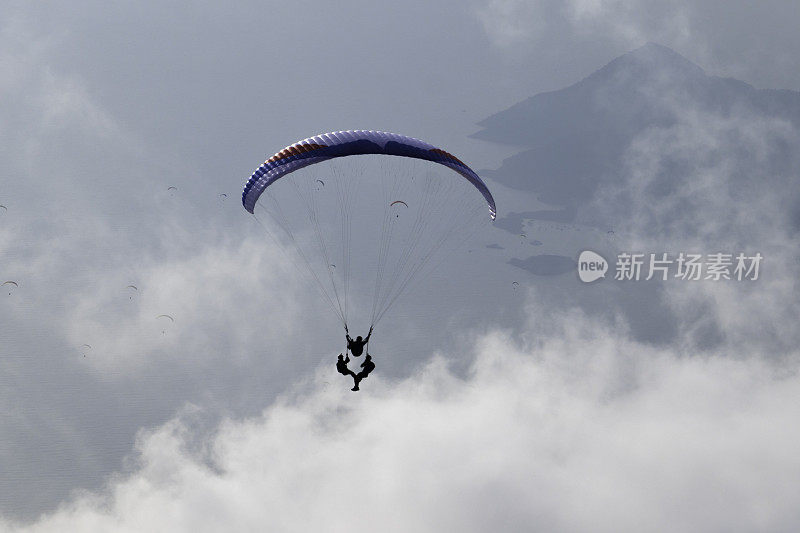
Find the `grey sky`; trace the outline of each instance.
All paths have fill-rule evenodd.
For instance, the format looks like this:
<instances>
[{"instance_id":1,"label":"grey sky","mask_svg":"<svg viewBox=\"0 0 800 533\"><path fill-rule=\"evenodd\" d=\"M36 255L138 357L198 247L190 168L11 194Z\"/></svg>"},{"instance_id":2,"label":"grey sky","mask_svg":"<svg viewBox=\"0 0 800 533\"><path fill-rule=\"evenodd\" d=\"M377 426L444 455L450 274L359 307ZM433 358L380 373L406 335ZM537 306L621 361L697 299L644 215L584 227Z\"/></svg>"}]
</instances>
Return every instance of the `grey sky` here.
<instances>
[{"instance_id":1,"label":"grey sky","mask_svg":"<svg viewBox=\"0 0 800 533\"><path fill-rule=\"evenodd\" d=\"M791 445L797 442L797 299L798 125L747 105L720 112L657 82L646 86L645 100L670 116L667 124L638 123L599 186L566 221L546 215L564 208L536 188L520 193L497 175L507 158L531 148L475 139L476 123L536 94L571 86L622 54L653 41L670 48L714 76L733 76L758 88L800 90L798 9L796 2L515 1L339 2L207 4L6 2L0 28L0 205L0 277L20 285L0 300L0 528L40 530L218 530L221 524L257 529L357 531L369 522L387 530L632 530L651 523L650 530L798 529L800 466ZM341 330L307 282L239 205L245 177L265 158L298 138L351 127L396 131L441 145L487 175L505 225L525 230L526 240L503 226L476 233L472 256L446 259L438 274L412 290L376 334L383 358L357 398L333 371L333 356L341 350ZM581 284L563 265L582 249L762 251L770 262L758 284ZM568 144L543 155L558 169L577 153ZM177 319L165 327L154 318L163 312ZM362 505L360 520L340 511ZM596 105L617 105L592 93Z\"/></svg>"}]
</instances>

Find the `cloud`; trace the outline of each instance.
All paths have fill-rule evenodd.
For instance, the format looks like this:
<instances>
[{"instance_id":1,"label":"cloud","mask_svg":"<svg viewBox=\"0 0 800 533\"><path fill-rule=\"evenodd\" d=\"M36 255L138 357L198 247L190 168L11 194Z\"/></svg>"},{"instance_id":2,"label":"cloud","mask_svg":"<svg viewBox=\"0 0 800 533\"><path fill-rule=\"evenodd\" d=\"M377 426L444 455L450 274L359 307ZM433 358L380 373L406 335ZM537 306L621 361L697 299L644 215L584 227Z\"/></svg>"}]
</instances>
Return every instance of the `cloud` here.
<instances>
[{"instance_id":1,"label":"cloud","mask_svg":"<svg viewBox=\"0 0 800 533\"><path fill-rule=\"evenodd\" d=\"M0 57L0 115L3 120L0 130L1 150L7 154L5 169L14 184L16 174L49 175L50 186L63 176L49 174L58 167L67 177L75 168L74 163L80 162L84 153L91 152L97 157L98 148L114 147L117 152L122 146L128 154L138 144L134 137L92 96L88 87L80 76L60 70L52 60L53 51L62 43L63 35L56 34L42 35L25 17L10 15L0 27L0 43L4 44Z\"/></svg>"},{"instance_id":2,"label":"cloud","mask_svg":"<svg viewBox=\"0 0 800 533\"><path fill-rule=\"evenodd\" d=\"M519 42L528 40L543 30L543 21L542 12L549 2L544 1L496 0L491 0L475 7L475 15L481 23L486 34L495 45L503 47L511 46Z\"/></svg>"},{"instance_id":3,"label":"cloud","mask_svg":"<svg viewBox=\"0 0 800 533\"><path fill-rule=\"evenodd\" d=\"M634 2L618 0L573 0L568 3L568 18L579 33L606 35L629 45L633 45L652 40L664 41L679 45L685 43L690 36L692 28L687 5L677 2L655 2L651 0L639 0Z\"/></svg>"},{"instance_id":4,"label":"cloud","mask_svg":"<svg viewBox=\"0 0 800 533\"><path fill-rule=\"evenodd\" d=\"M677 45L685 43L690 36L692 28L686 7L677 2L666 3L649 0L626 1L616 0L571 0L564 2L549 0L489 0L475 6L474 12L488 37L494 45L505 49L529 43L546 42L567 34L579 39L600 39L605 42L629 47L639 45L650 40L669 42Z\"/></svg>"},{"instance_id":5,"label":"cloud","mask_svg":"<svg viewBox=\"0 0 800 533\"><path fill-rule=\"evenodd\" d=\"M203 365L214 359L222 359L228 364L239 364L256 355L251 348L261 338L279 339L283 332L292 331L299 309L291 295L299 295L301 282L283 253L257 239L244 239L239 242L227 242L205 247L193 253L178 252L138 258L135 283L138 289L135 293L126 289L131 280L126 279L124 272L105 276L87 290L74 296L73 304L64 324L65 334L75 346L87 342L93 346L92 357L88 364L113 375L123 370L132 371L139 367L153 364L166 357L191 357L192 364ZM174 321L156 318L163 314L171 316Z\"/></svg>"},{"instance_id":6,"label":"cloud","mask_svg":"<svg viewBox=\"0 0 800 533\"><path fill-rule=\"evenodd\" d=\"M796 190L787 174L798 165L798 160L787 147L800 146L800 136L789 121L763 116L741 107L726 115L701 109L673 94L663 99L665 109L669 109L671 123L664 126L652 126L642 131L625 152L625 181L613 190L619 195L624 188L634 188L626 197L626 203L630 208L623 222L630 231L636 228L649 237L690 245L725 240L727 244L738 245L764 239L784 243L788 233L795 231L790 226L791 201L796 200ZM601 201L612 201L604 194Z\"/></svg>"},{"instance_id":7,"label":"cloud","mask_svg":"<svg viewBox=\"0 0 800 533\"><path fill-rule=\"evenodd\" d=\"M743 79L760 87L799 88L800 80L792 64L800 49L800 38L792 30L798 15L797 4L789 0L767 0L757 3L740 0L674 0L665 2L652 0L476 0L472 5L472 13L493 46L503 53L503 57L524 57L526 64L548 69L548 73L567 71L582 58L593 58L588 63L573 71L570 76L578 75L595 62L651 41L668 45L717 74ZM542 63L542 58L552 54L556 62ZM741 39L743 34L758 35L759 39Z\"/></svg>"},{"instance_id":8,"label":"cloud","mask_svg":"<svg viewBox=\"0 0 800 533\"><path fill-rule=\"evenodd\" d=\"M57 24L63 31L48 32L35 16L7 16L0 25L0 156L4 161L0 203L7 206L0 217L0 283L10 278L19 282L19 290L0 292L0 397L4 407L0 412L0 462L7 466L0 482L0 510L17 518L30 518L56 506L71 490L98 486L130 450L135 430L164 423L184 401L196 401L211 410L257 411L276 394L294 368L284 362L298 353L316 362L319 356L288 322L309 300L281 253L253 235L252 220L246 220L235 200L221 207L216 185L202 188L193 174L196 165L129 128L101 86L91 84L91 77L58 57L91 57L91 51L74 49L72 38L83 32ZM170 328L161 327L155 317L163 312L176 317ZM234 183L237 190L244 179L234 175L220 189ZM140 288L135 299L124 288L131 283ZM175 182L181 192L171 197L165 189ZM126 93L126 103L137 98Z\"/></svg>"},{"instance_id":9,"label":"cloud","mask_svg":"<svg viewBox=\"0 0 800 533\"><path fill-rule=\"evenodd\" d=\"M285 531L421 531L501 529L505 531L733 530L794 530L800 523L797 513L800 465L792 443L796 442L800 376L755 358L737 360L718 355L694 358L630 341L623 325L598 322L575 310L552 316L533 316L535 340L513 342L499 330L475 339L473 362L467 375L459 378L448 369L448 358L440 353L413 376L393 383L372 375L357 396L348 390L346 378L320 370L313 383L299 384L255 418L227 420L211 433L194 429L198 411L192 408L158 429L140 432L130 470L111 479L102 492L80 494L24 530L197 531L267 529Z\"/></svg>"},{"instance_id":10,"label":"cloud","mask_svg":"<svg viewBox=\"0 0 800 533\"><path fill-rule=\"evenodd\" d=\"M765 357L776 357L795 347L800 339L790 322L799 311L796 276L798 246L795 214L800 204L800 190L794 180L800 161L796 155L800 140L797 129L787 120L764 116L741 104L725 114L702 109L679 93L657 96L670 118L667 124L645 128L625 150L621 181L608 187L595 198L593 208L616 220L615 224L624 237L627 250L648 253L669 252L674 260L678 252L710 254L719 252L752 256L759 252L764 257L757 282L672 282L663 284L663 294L684 331L676 338L692 350L702 350L709 346L724 347L733 355L764 353L764 347L771 346Z\"/></svg>"}]
</instances>

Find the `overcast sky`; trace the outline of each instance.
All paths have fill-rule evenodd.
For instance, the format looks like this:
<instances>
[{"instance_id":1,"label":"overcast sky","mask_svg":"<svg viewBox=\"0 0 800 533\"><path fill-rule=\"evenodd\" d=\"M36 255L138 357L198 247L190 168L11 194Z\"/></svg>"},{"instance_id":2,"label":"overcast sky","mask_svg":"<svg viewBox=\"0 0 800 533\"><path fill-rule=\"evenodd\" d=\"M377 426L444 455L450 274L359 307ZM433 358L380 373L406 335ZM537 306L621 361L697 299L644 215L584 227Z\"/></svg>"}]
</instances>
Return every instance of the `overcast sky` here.
<instances>
[{"instance_id":1,"label":"overcast sky","mask_svg":"<svg viewBox=\"0 0 800 533\"><path fill-rule=\"evenodd\" d=\"M531 236L524 239L502 227L483 227L471 237L469 254L453 255L395 305L375 333L377 369L354 395L333 365L342 345L341 327L309 282L239 203L242 184L264 159L296 140L327 131L362 128L394 131L440 145L477 170L496 170L525 147L473 138L478 122L536 94L572 86L621 55L656 41L715 76L734 77L759 89L800 90L800 7L797 2L556 0L415 1L397 3L329 2L216 4L3 2L0 20L0 271L1 292L0 308L0 529L28 531L217 531L221 529L295 531L674 531L799 530L800 520L797 293L800 134L796 121L742 105L722 112L655 85L647 95L671 120L642 126L622 147L614 175L586 201L585 216L558 227L534 216L514 218ZM766 259L759 283L582 284L567 261L585 249L763 253ZM495 173L485 181L498 199L498 216L564 207L544 203L536 190L517 191Z\"/></svg>"}]
</instances>

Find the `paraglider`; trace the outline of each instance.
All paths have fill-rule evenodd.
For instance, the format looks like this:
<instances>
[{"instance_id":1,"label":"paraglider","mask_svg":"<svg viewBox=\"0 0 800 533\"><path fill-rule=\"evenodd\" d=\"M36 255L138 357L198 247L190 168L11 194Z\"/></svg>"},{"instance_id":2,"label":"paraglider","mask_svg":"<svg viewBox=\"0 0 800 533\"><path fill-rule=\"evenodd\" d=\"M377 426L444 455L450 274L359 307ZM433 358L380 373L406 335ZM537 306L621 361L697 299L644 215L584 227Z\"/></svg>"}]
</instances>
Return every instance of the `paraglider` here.
<instances>
[{"instance_id":1,"label":"paraglider","mask_svg":"<svg viewBox=\"0 0 800 533\"><path fill-rule=\"evenodd\" d=\"M163 314L156 316L156 320L160 319L167 319L172 323L174 323L174 319L172 316L164 314ZM162 335L165 334L166 329L162 329ZM164 322L163 320L161 321Z\"/></svg>"},{"instance_id":2,"label":"paraglider","mask_svg":"<svg viewBox=\"0 0 800 533\"><path fill-rule=\"evenodd\" d=\"M13 286L14 288L18 288L18 283L14 281L6 281L0 286L4 286L8 285L9 287ZM11 295L11 291L7 294L10 296ZM9 289L10 291L12 290L10 289Z\"/></svg>"},{"instance_id":3,"label":"paraglider","mask_svg":"<svg viewBox=\"0 0 800 533\"><path fill-rule=\"evenodd\" d=\"M349 354L346 358L343 353L339 353L336 365L337 371L341 374L346 376L349 375L355 377L355 373L347 366L350 361Z\"/></svg>"},{"instance_id":4,"label":"paraglider","mask_svg":"<svg viewBox=\"0 0 800 533\"><path fill-rule=\"evenodd\" d=\"M350 360L349 356L339 353L336 365L337 372L345 376L351 376L354 381L354 385L351 390L356 391L360 390L359 385L361 381L367 377L375 369L375 365L370 354L366 354L365 360L361 363L360 367L363 369L357 373L357 374L348 367Z\"/></svg>"},{"instance_id":5,"label":"paraglider","mask_svg":"<svg viewBox=\"0 0 800 533\"><path fill-rule=\"evenodd\" d=\"M169 186L171 187L168 187L167 191L173 190L177 191L178 190L177 187L173 186Z\"/></svg>"},{"instance_id":6,"label":"paraglider","mask_svg":"<svg viewBox=\"0 0 800 533\"><path fill-rule=\"evenodd\" d=\"M406 209L408 209L408 204L405 202L401 200L397 200L392 202L391 201L390 207L392 207L398 204L405 206ZM399 218L399 214L396 213L394 217Z\"/></svg>"},{"instance_id":7,"label":"paraglider","mask_svg":"<svg viewBox=\"0 0 800 533\"><path fill-rule=\"evenodd\" d=\"M364 379L375 369L375 365L370 354L367 354L364 361L361 363L360 367L363 369L359 373L354 375L354 387L350 390L355 391L360 391L359 386L360 382Z\"/></svg>"},{"instance_id":8,"label":"paraglider","mask_svg":"<svg viewBox=\"0 0 800 533\"><path fill-rule=\"evenodd\" d=\"M83 350L83 348L88 348L86 349L90 350L93 348L88 344L84 344L81 346L82 350L80 351L84 352L82 357L86 357L86 350Z\"/></svg>"},{"instance_id":9,"label":"paraglider","mask_svg":"<svg viewBox=\"0 0 800 533\"><path fill-rule=\"evenodd\" d=\"M364 348L368 343L370 338L373 331L373 327L370 327L368 335L364 338L357 336L355 340L349 336L349 331L346 325L345 327L347 346L347 350L352 353L354 357L359 357L363 352Z\"/></svg>"},{"instance_id":10,"label":"paraglider","mask_svg":"<svg viewBox=\"0 0 800 533\"><path fill-rule=\"evenodd\" d=\"M132 290L137 292L138 294L138 288L134 285L129 285L125 287L127 288L125 289L132 289ZM132 295L128 297L130 298L128 299L132 299Z\"/></svg>"},{"instance_id":11,"label":"paraglider","mask_svg":"<svg viewBox=\"0 0 800 533\"><path fill-rule=\"evenodd\" d=\"M355 358L365 352L373 330L410 284L424 273L434 255L462 243L486 217L479 212L488 208L490 221L496 219L496 206L488 187L474 171L454 155L418 139L383 131L351 130L316 135L290 145L271 156L251 174L242 191L242 204L278 244L282 244L271 230L277 231L291 251L290 259L301 261L326 302L338 317L346 332L347 352ZM349 334L352 293L356 284L360 296L368 291L369 276L374 279L369 335L353 339ZM409 213L414 224L395 224L399 209ZM327 173L323 179L301 169L318 164ZM356 166L354 160L381 165L377 171L365 171ZM364 379L375 367L370 356L369 362L360 373ZM399 171L393 172L387 159L396 160ZM441 166L453 171L442 174L434 171ZM261 219L261 213L267 216L269 227ZM325 188L326 194L314 193ZM354 227L359 233L352 238Z\"/></svg>"}]
</instances>

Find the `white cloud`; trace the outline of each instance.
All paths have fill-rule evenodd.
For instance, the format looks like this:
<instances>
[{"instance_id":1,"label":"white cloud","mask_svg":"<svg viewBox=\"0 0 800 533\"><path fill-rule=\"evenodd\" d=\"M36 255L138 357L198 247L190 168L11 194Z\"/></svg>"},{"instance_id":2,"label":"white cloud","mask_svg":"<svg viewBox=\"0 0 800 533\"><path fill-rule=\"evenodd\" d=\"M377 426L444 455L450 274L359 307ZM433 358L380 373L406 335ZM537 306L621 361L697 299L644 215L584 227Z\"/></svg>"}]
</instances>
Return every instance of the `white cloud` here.
<instances>
[{"instance_id":1,"label":"white cloud","mask_svg":"<svg viewBox=\"0 0 800 533\"><path fill-rule=\"evenodd\" d=\"M482 25L485 32L494 45L506 49L528 43L540 43L559 39L567 35L577 38L585 38L628 47L637 46L651 40L658 40L676 45L685 44L692 35L690 20L685 6L675 2L666 3L649 0L624 1L620 0L571 0L564 2L549 0L488 0L474 7L473 11Z\"/></svg>"},{"instance_id":2,"label":"white cloud","mask_svg":"<svg viewBox=\"0 0 800 533\"><path fill-rule=\"evenodd\" d=\"M491 43L507 57L522 56L527 65L548 66L548 72L568 70L582 59L592 59L559 82L564 83L601 60L652 41L669 46L715 73L742 79L761 87L797 88L800 83L794 65L800 43L797 32L792 31L797 20L797 4L789 0L766 0L756 3L745 0L565 0L474 0L472 11ZM551 53L556 61L552 66L536 62Z\"/></svg>"},{"instance_id":3,"label":"white cloud","mask_svg":"<svg viewBox=\"0 0 800 533\"><path fill-rule=\"evenodd\" d=\"M786 210L777 208L783 199L779 196L786 191L787 176L769 165L778 160L790 164L793 158L782 153L786 146L800 146L800 138L790 122L757 114L745 109L736 109L728 116L699 109L674 94L663 105L675 123L664 126L653 126L644 131L633 142L625 154L627 175L620 189L629 191L631 211L624 222L632 233L637 228L645 228L648 237L674 242L678 240L684 245L696 245L725 239L729 245L758 240L765 245L775 246L776 242L763 242L763 238L785 244L787 228ZM675 213L687 213L683 218L676 220ZM668 196L661 191L669 189Z\"/></svg>"},{"instance_id":4,"label":"white cloud","mask_svg":"<svg viewBox=\"0 0 800 533\"><path fill-rule=\"evenodd\" d=\"M486 34L495 45L503 47L511 46L534 37L537 33L543 31L544 13L547 2L516 0L490 0L483 5L476 6L474 10L476 16L481 23Z\"/></svg>"},{"instance_id":5,"label":"white cloud","mask_svg":"<svg viewBox=\"0 0 800 533\"><path fill-rule=\"evenodd\" d=\"M678 252L710 254L719 252L763 256L758 281L713 282L672 282L664 285L664 293L678 319L682 333L679 338L686 350L695 351L710 337L718 336L731 355L763 354L766 346L771 347L766 357L773 357L797 345L800 338L790 323L800 310L797 294L797 239L792 216L799 198L793 176L800 163L796 156L800 141L797 130L786 120L764 116L742 107L725 114L698 109L676 94L665 97L656 91L655 98L659 98L672 119L668 125L648 128L628 147L625 156L625 170L620 183L597 198L594 205L607 213L615 212L628 251L646 253L669 252L673 260Z\"/></svg>"},{"instance_id":6,"label":"white cloud","mask_svg":"<svg viewBox=\"0 0 800 533\"><path fill-rule=\"evenodd\" d=\"M784 373L757 359L736 360L718 355L690 358L630 341L623 329L592 321L576 310L556 317L534 317L532 331L549 331L524 347L495 332L477 340L472 369L464 379L450 373L445 357L436 357L413 377L392 384L376 376L367 379L359 395L347 390L347 379L321 370L311 387L302 386L265 410L262 417L224 422L211 438L192 430L192 410L159 428L139 435L134 469L111 480L103 493L80 495L24 530L207 531L223 530L336 531L548 530L555 531L793 530L800 524L800 463L793 445L798 438L800 379L796 372Z\"/></svg>"},{"instance_id":7,"label":"white cloud","mask_svg":"<svg viewBox=\"0 0 800 533\"><path fill-rule=\"evenodd\" d=\"M690 19L685 6L678 2L654 2L650 0L627 1L619 0L571 0L568 4L569 20L579 33L606 35L629 45L637 45L652 40L669 42L675 45L684 44L691 35Z\"/></svg>"},{"instance_id":8,"label":"white cloud","mask_svg":"<svg viewBox=\"0 0 800 533\"><path fill-rule=\"evenodd\" d=\"M71 153L77 148L96 153L99 148L113 146L117 151L124 147L125 152L141 148L137 140L106 111L93 97L81 77L68 72L62 72L52 61L53 50L63 36L42 34L22 17L9 16L0 27L0 42L3 46L0 56L0 137L2 144L0 151L8 154L6 170L9 174L26 173L40 178L57 168L63 173L70 174L73 159L80 159L80 154ZM52 176L48 181L52 184L62 176Z\"/></svg>"},{"instance_id":9,"label":"white cloud","mask_svg":"<svg viewBox=\"0 0 800 533\"><path fill-rule=\"evenodd\" d=\"M222 359L232 365L254 356L253 347L259 339L279 339L282 332L291 331L300 310L292 296L300 293L301 280L296 276L286 258L280 251L255 238L206 246L193 253L177 252L137 258L135 282L125 278L125 272L104 276L82 293L73 296L72 305L65 318L64 329L72 345L79 346L85 342L92 345L92 356L88 364L98 369L119 371L156 363L166 357L191 358L192 364L201 365L215 359ZM162 314L171 316L175 321L156 318ZM131 282L139 289L135 292L126 288Z\"/></svg>"}]
</instances>

